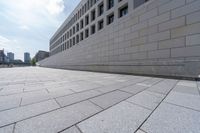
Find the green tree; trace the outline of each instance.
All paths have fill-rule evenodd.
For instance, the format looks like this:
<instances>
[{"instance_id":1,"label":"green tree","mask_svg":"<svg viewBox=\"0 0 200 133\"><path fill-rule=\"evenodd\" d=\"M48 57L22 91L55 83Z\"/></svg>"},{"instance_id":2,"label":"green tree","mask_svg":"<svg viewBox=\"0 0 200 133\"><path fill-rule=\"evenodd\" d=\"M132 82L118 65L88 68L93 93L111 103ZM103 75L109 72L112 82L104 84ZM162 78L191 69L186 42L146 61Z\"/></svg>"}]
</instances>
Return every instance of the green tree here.
<instances>
[{"instance_id":1,"label":"green tree","mask_svg":"<svg viewBox=\"0 0 200 133\"><path fill-rule=\"evenodd\" d=\"M31 65L34 66L36 66L36 61L34 57L31 61Z\"/></svg>"}]
</instances>

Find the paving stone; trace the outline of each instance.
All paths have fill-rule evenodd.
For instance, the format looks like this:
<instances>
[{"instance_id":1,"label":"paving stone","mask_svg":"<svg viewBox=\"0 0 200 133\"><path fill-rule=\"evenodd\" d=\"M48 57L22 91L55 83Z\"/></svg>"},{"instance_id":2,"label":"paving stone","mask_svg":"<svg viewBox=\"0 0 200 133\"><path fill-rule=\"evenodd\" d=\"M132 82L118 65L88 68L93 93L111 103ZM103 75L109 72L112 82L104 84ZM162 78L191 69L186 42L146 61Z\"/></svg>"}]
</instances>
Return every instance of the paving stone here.
<instances>
[{"instance_id":1,"label":"paving stone","mask_svg":"<svg viewBox=\"0 0 200 133\"><path fill-rule=\"evenodd\" d=\"M150 87L155 84L161 81L163 79L157 78L153 78L149 79L144 81L145 82L137 83L137 85L139 85L149 87Z\"/></svg>"},{"instance_id":2,"label":"paving stone","mask_svg":"<svg viewBox=\"0 0 200 133\"><path fill-rule=\"evenodd\" d=\"M13 133L14 125L15 124L11 125L0 128L0 133Z\"/></svg>"},{"instance_id":3,"label":"paving stone","mask_svg":"<svg viewBox=\"0 0 200 133\"><path fill-rule=\"evenodd\" d=\"M49 101L39 103L31 105L21 107L8 110L1 112L0 111L0 116L1 120L0 123L0 127L10 124L11 124L18 121L31 117L47 112L55 109L59 108L58 104L53 100L49 100Z\"/></svg>"},{"instance_id":4,"label":"paving stone","mask_svg":"<svg viewBox=\"0 0 200 133\"><path fill-rule=\"evenodd\" d=\"M119 89L133 94L136 94L142 91L143 91L149 87L138 85L133 85Z\"/></svg>"},{"instance_id":5,"label":"paving stone","mask_svg":"<svg viewBox=\"0 0 200 133\"><path fill-rule=\"evenodd\" d=\"M58 97L64 96L67 95L74 93L74 92L70 90L64 90L66 89L62 90L61 90L49 93L42 93L39 95L35 95L31 96L31 95L27 97L27 96L22 98L22 102L21 105L25 105L39 102L51 99Z\"/></svg>"},{"instance_id":6,"label":"paving stone","mask_svg":"<svg viewBox=\"0 0 200 133\"><path fill-rule=\"evenodd\" d=\"M175 87L172 91L183 93L195 95L199 95L199 91L197 87L191 87L179 85L175 86Z\"/></svg>"},{"instance_id":7,"label":"paving stone","mask_svg":"<svg viewBox=\"0 0 200 133\"><path fill-rule=\"evenodd\" d=\"M147 108L151 110L154 110L162 100L164 97L165 96L157 93L156 93L145 91L142 92L126 100L127 101L141 106Z\"/></svg>"},{"instance_id":8,"label":"paving stone","mask_svg":"<svg viewBox=\"0 0 200 133\"><path fill-rule=\"evenodd\" d=\"M78 124L78 126L81 130L84 133L131 133L135 132L142 122L147 118L150 113L150 111L141 107L132 104L127 102L123 102L106 110Z\"/></svg>"},{"instance_id":9,"label":"paving stone","mask_svg":"<svg viewBox=\"0 0 200 133\"><path fill-rule=\"evenodd\" d=\"M115 91L108 93L105 94L91 99L89 100L101 107L105 109L126 99L131 96L131 94L124 92L120 91L116 90L118 91Z\"/></svg>"},{"instance_id":10,"label":"paving stone","mask_svg":"<svg viewBox=\"0 0 200 133\"><path fill-rule=\"evenodd\" d=\"M101 93L97 91L93 90L89 91L87 91L79 93L75 93L71 95L66 96L57 98L56 99L61 106L65 106L75 103L85 100L86 100L93 97L100 95Z\"/></svg>"},{"instance_id":11,"label":"paving stone","mask_svg":"<svg viewBox=\"0 0 200 133\"><path fill-rule=\"evenodd\" d=\"M197 86L196 82L192 81L186 81L182 80L178 82L177 85L180 85L190 87L197 87Z\"/></svg>"},{"instance_id":12,"label":"paving stone","mask_svg":"<svg viewBox=\"0 0 200 133\"><path fill-rule=\"evenodd\" d=\"M23 88L18 88L12 89L4 88L4 89L0 91L0 96L10 95L18 93L22 93L23 92Z\"/></svg>"},{"instance_id":13,"label":"paving stone","mask_svg":"<svg viewBox=\"0 0 200 133\"><path fill-rule=\"evenodd\" d=\"M165 94L165 95L176 85L177 81L178 80L173 80L167 79L163 81L162 81L155 85L147 89L149 91L155 92L158 93Z\"/></svg>"},{"instance_id":14,"label":"paving stone","mask_svg":"<svg viewBox=\"0 0 200 133\"><path fill-rule=\"evenodd\" d=\"M196 133L200 132L200 112L195 111L181 107L165 103L162 103L148 119L141 128L142 129L147 132L150 133L192 133Z\"/></svg>"},{"instance_id":15,"label":"paving stone","mask_svg":"<svg viewBox=\"0 0 200 133\"><path fill-rule=\"evenodd\" d=\"M146 133L144 131L140 130L139 130L135 133Z\"/></svg>"},{"instance_id":16,"label":"paving stone","mask_svg":"<svg viewBox=\"0 0 200 133\"><path fill-rule=\"evenodd\" d=\"M20 122L16 124L15 131L15 133L27 133L31 132L38 133L53 133L61 131L88 117L95 114L102 110L97 106L96 106L90 102L86 101L81 103L80 103L69 106L52 112L28 119Z\"/></svg>"},{"instance_id":17,"label":"paving stone","mask_svg":"<svg viewBox=\"0 0 200 133\"><path fill-rule=\"evenodd\" d=\"M1 111L13 108L18 107L20 104L21 98L14 98L11 97L7 98L1 98L0 101L0 111Z\"/></svg>"},{"instance_id":18,"label":"paving stone","mask_svg":"<svg viewBox=\"0 0 200 133\"><path fill-rule=\"evenodd\" d=\"M81 133L78 129L78 128L74 126L70 128L60 133Z\"/></svg>"},{"instance_id":19,"label":"paving stone","mask_svg":"<svg viewBox=\"0 0 200 133\"><path fill-rule=\"evenodd\" d=\"M166 97L167 98L163 101L170 103L182 106L196 110L200 111L200 95L194 95L186 93L172 92Z\"/></svg>"}]
</instances>

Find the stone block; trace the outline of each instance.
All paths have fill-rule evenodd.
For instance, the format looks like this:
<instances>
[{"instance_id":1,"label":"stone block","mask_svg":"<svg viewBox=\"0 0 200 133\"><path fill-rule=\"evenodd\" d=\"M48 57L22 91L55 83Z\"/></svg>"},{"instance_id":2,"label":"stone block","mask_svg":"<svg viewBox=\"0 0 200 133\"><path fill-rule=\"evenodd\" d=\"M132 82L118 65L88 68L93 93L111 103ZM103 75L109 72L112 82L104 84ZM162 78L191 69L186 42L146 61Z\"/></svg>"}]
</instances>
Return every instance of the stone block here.
<instances>
[{"instance_id":1,"label":"stone block","mask_svg":"<svg viewBox=\"0 0 200 133\"><path fill-rule=\"evenodd\" d=\"M186 39L186 45L190 46L191 45L200 45L200 34L194 34L196 35L187 36Z\"/></svg>"},{"instance_id":2,"label":"stone block","mask_svg":"<svg viewBox=\"0 0 200 133\"><path fill-rule=\"evenodd\" d=\"M84 133L101 133L105 132L112 133L132 133L136 131L137 129L148 116L149 115L151 111L148 110L139 106L126 102L123 102L102 112L98 114L93 117L86 120L78 124L78 126L81 130Z\"/></svg>"},{"instance_id":3,"label":"stone block","mask_svg":"<svg viewBox=\"0 0 200 133\"><path fill-rule=\"evenodd\" d=\"M22 132L26 133L30 132L37 133L53 133L61 131L69 127L70 127L76 123L77 123L97 113L102 110L97 106L96 106L90 102L86 101L81 103L80 103L57 110L35 117L17 123L15 127L15 133L22 133Z\"/></svg>"},{"instance_id":4,"label":"stone block","mask_svg":"<svg viewBox=\"0 0 200 133\"><path fill-rule=\"evenodd\" d=\"M173 105L165 103L162 103L147 120L143 125L141 128L142 129L147 132L150 133L161 133L159 132L166 133L173 133L177 132L182 133L194 132L195 133L200 131L200 120L199 122L200 117L200 113L196 111L185 108L178 106Z\"/></svg>"}]
</instances>

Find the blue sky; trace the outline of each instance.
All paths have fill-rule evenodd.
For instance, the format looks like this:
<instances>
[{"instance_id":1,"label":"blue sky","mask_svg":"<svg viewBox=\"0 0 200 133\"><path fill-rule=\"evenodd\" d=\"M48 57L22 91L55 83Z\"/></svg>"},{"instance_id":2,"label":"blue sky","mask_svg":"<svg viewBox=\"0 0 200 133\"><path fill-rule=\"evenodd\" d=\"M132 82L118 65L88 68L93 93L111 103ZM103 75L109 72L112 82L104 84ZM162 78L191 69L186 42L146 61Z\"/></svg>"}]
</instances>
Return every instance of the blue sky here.
<instances>
[{"instance_id":1,"label":"blue sky","mask_svg":"<svg viewBox=\"0 0 200 133\"><path fill-rule=\"evenodd\" d=\"M4 48L6 52L15 52L15 58L23 59L23 52L30 52L32 58L38 50L49 50L49 41L51 37L68 16L78 4L81 0L0 0L0 49Z\"/></svg>"}]
</instances>

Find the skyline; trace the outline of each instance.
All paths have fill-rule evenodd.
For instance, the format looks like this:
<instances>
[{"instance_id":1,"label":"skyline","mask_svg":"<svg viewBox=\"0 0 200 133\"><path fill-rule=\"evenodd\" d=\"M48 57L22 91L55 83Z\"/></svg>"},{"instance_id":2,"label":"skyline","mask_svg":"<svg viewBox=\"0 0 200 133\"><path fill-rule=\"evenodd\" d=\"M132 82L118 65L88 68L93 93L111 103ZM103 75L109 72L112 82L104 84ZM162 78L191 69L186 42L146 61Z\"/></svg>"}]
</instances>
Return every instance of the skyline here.
<instances>
[{"instance_id":1,"label":"skyline","mask_svg":"<svg viewBox=\"0 0 200 133\"><path fill-rule=\"evenodd\" d=\"M15 0L15 2L8 0L0 1L0 15L1 19L0 24L0 49L4 49L5 53L10 52L14 53L16 59L23 59L24 52L29 52L32 58L38 50L42 50L49 51L49 41L51 37L55 32L58 28L70 14L72 11L78 4L81 0L74 0L73 2L69 0L42 0L44 1L36 0L28 0L30 1L22 0Z\"/></svg>"}]
</instances>

